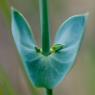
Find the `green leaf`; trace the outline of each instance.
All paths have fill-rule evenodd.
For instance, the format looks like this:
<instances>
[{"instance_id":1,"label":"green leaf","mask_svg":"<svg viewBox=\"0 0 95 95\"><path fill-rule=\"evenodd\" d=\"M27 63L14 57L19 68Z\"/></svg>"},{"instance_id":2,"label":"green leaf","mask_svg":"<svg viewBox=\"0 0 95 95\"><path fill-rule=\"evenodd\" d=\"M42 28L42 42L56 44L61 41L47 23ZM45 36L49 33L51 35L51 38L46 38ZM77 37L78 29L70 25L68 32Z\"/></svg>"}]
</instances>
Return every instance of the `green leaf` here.
<instances>
[{"instance_id":1,"label":"green leaf","mask_svg":"<svg viewBox=\"0 0 95 95\"><path fill-rule=\"evenodd\" d=\"M44 87L50 89L51 89L57 86L65 77L67 73L71 68L75 62L78 52L79 52L80 44L82 41L84 33L84 29L86 22L86 15L80 15L71 17L67 20L65 22L60 28L57 33L55 39L54 45L51 49L55 50L57 52L52 52L47 56L43 55L41 51L41 49L37 48L34 40L33 35L30 28L25 19L22 15L22 14L15 10L12 10L12 32L15 43L23 62L24 68L27 74L29 79L35 86L40 87Z\"/></svg>"},{"instance_id":2,"label":"green leaf","mask_svg":"<svg viewBox=\"0 0 95 95\"><path fill-rule=\"evenodd\" d=\"M27 51L31 53L30 51L33 51L35 46L35 42L33 36L32 31L30 27L25 19L22 15L21 13L20 13L16 10L12 8L12 32L14 39L14 40L16 43L16 45L19 51L22 56L22 58L24 54L21 54L25 52L26 53L25 51Z\"/></svg>"},{"instance_id":3,"label":"green leaf","mask_svg":"<svg viewBox=\"0 0 95 95\"><path fill-rule=\"evenodd\" d=\"M80 48L81 44L82 41L84 36L85 30L84 31L85 27L87 18L88 15L86 14L84 15L79 15L73 16L68 19L62 24L58 30L57 34L56 32L55 42L53 43L58 44L64 45L64 49L62 51L61 49L61 54L59 54L55 57L58 59L60 59L61 62L64 62L64 64L70 64L72 67L72 65L74 62L76 58ZM59 57L62 56L62 58Z\"/></svg>"},{"instance_id":4,"label":"green leaf","mask_svg":"<svg viewBox=\"0 0 95 95\"><path fill-rule=\"evenodd\" d=\"M78 53L80 49L81 44L83 40L85 32L85 28L88 15L89 14L85 14L83 15L79 15L73 16L68 19L62 24L58 30L57 34L56 32L55 40L54 44L59 44L64 45L64 48L59 52L61 53L57 53L55 56L56 61L57 61L62 64L63 64L63 67L65 68L62 69L62 65L59 69L59 70L62 74L63 72L63 74L62 78L59 79L63 80L65 78L66 74L70 71L76 60ZM60 71L62 70L62 72Z\"/></svg>"}]
</instances>

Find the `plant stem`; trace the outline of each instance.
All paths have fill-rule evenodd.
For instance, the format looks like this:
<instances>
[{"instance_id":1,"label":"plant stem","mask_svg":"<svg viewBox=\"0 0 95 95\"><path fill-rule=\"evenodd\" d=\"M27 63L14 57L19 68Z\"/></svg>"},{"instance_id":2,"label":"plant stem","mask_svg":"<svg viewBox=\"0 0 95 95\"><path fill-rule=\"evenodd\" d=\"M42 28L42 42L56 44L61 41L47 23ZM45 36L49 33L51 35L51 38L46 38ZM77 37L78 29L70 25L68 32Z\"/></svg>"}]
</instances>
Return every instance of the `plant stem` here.
<instances>
[{"instance_id":1,"label":"plant stem","mask_svg":"<svg viewBox=\"0 0 95 95\"><path fill-rule=\"evenodd\" d=\"M53 93L52 89L46 89L46 95L53 95Z\"/></svg>"},{"instance_id":2,"label":"plant stem","mask_svg":"<svg viewBox=\"0 0 95 95\"><path fill-rule=\"evenodd\" d=\"M47 56L48 54L49 56L50 50L50 40L49 27L48 14L47 0L39 0L40 6L40 18L41 24L41 28L42 38L41 36L42 40L41 38L42 42L42 50L43 54Z\"/></svg>"}]
</instances>

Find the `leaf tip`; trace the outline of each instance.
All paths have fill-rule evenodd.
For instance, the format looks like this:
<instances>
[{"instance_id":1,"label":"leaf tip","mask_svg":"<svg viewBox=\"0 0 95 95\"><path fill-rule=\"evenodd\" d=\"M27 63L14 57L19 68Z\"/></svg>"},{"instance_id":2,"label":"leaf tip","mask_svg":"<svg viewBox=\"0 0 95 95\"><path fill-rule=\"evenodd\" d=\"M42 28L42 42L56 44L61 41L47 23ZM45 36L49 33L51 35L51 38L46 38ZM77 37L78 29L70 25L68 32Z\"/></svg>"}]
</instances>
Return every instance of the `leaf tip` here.
<instances>
[{"instance_id":1,"label":"leaf tip","mask_svg":"<svg viewBox=\"0 0 95 95\"><path fill-rule=\"evenodd\" d=\"M23 16L22 15L18 10L13 7L11 7L11 14L13 17L21 15L19 16Z\"/></svg>"},{"instance_id":2,"label":"leaf tip","mask_svg":"<svg viewBox=\"0 0 95 95\"><path fill-rule=\"evenodd\" d=\"M89 12L88 12L81 14L82 15L79 15L83 17L85 21L87 21L89 14Z\"/></svg>"},{"instance_id":3,"label":"leaf tip","mask_svg":"<svg viewBox=\"0 0 95 95\"><path fill-rule=\"evenodd\" d=\"M85 17L86 22L89 16L89 12L87 12L84 14Z\"/></svg>"},{"instance_id":4,"label":"leaf tip","mask_svg":"<svg viewBox=\"0 0 95 95\"><path fill-rule=\"evenodd\" d=\"M83 14L83 16L88 17L89 16L89 12L87 12Z\"/></svg>"},{"instance_id":5,"label":"leaf tip","mask_svg":"<svg viewBox=\"0 0 95 95\"><path fill-rule=\"evenodd\" d=\"M12 6L11 9L11 13L13 14L18 11Z\"/></svg>"},{"instance_id":6,"label":"leaf tip","mask_svg":"<svg viewBox=\"0 0 95 95\"><path fill-rule=\"evenodd\" d=\"M86 12L86 13L79 15L82 17L84 24L87 24L88 16L89 18L89 12Z\"/></svg>"}]
</instances>

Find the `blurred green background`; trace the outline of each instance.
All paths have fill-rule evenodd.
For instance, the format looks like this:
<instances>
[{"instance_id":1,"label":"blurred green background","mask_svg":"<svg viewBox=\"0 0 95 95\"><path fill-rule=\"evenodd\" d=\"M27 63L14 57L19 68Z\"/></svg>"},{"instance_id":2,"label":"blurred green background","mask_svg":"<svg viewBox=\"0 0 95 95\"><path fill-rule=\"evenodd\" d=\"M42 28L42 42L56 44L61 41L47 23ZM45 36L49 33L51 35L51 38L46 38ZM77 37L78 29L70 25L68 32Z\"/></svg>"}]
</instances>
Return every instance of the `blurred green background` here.
<instances>
[{"instance_id":1,"label":"blurred green background","mask_svg":"<svg viewBox=\"0 0 95 95\"><path fill-rule=\"evenodd\" d=\"M54 36L56 31L61 23L70 16L77 14L82 14L88 12L89 12L88 24L87 25L86 34L82 45L81 50L77 59L76 64L69 74L67 75L65 79L59 86L54 89L54 95L95 95L95 0L48 0L49 2L50 25L51 27L52 41L53 43ZM23 13L26 18L29 22L32 28L33 32L34 33L38 43L40 46L40 40L39 42L40 36L40 26L39 7L38 0L0 0L0 95L33 95L33 93L35 93L34 95L43 95L43 89L31 88L30 90L29 84L26 80L26 78L23 72L20 59L13 41L13 39L11 35L10 15L10 11L9 7L14 7Z\"/></svg>"}]
</instances>

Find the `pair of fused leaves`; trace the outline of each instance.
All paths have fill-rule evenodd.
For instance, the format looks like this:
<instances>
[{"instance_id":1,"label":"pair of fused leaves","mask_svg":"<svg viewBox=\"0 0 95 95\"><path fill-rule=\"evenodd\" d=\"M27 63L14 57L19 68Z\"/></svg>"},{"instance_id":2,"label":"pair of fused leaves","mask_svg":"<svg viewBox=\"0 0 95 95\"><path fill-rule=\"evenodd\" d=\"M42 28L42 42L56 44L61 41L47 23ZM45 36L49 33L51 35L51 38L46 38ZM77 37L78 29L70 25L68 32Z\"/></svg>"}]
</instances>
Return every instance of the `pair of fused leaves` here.
<instances>
[{"instance_id":1,"label":"pair of fused leaves","mask_svg":"<svg viewBox=\"0 0 95 95\"><path fill-rule=\"evenodd\" d=\"M59 50L60 51L54 52L53 52L49 55L48 56L44 56L41 52L37 52L37 51L35 48L37 45L33 36L32 31L29 25L21 13L16 10L13 9L12 12L12 32L15 43L19 53L23 62L24 67L27 74L29 78L32 82L32 83L38 87L43 87L51 89L58 85L65 77L68 72L69 72L71 68L74 64L78 53L79 51L80 45L82 41L84 34L84 30L86 22L87 15L81 15L73 16L66 20L60 27L56 34L54 42L55 45L63 45L64 48Z\"/></svg>"}]
</instances>

